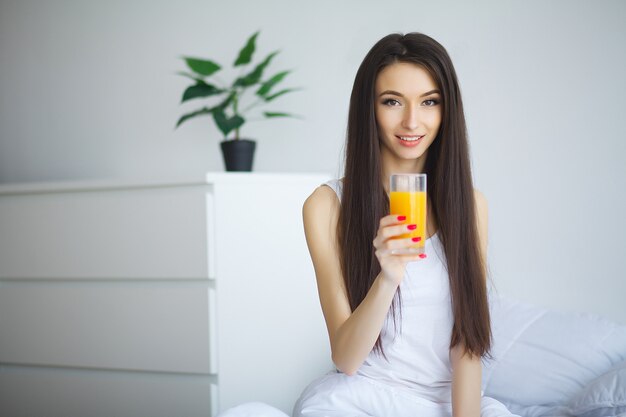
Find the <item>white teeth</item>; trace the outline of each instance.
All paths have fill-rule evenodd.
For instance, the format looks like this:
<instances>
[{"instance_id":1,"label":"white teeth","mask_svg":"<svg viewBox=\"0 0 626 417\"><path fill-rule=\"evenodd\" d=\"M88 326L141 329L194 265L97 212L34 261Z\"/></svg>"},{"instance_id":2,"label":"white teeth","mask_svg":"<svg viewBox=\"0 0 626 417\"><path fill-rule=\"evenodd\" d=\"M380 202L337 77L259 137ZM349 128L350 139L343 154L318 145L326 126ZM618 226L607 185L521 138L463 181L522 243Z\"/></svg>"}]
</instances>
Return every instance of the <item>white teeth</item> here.
<instances>
[{"instance_id":1,"label":"white teeth","mask_svg":"<svg viewBox=\"0 0 626 417\"><path fill-rule=\"evenodd\" d=\"M422 137L423 136L419 136L417 137L400 137L401 140L408 141L416 141Z\"/></svg>"}]
</instances>

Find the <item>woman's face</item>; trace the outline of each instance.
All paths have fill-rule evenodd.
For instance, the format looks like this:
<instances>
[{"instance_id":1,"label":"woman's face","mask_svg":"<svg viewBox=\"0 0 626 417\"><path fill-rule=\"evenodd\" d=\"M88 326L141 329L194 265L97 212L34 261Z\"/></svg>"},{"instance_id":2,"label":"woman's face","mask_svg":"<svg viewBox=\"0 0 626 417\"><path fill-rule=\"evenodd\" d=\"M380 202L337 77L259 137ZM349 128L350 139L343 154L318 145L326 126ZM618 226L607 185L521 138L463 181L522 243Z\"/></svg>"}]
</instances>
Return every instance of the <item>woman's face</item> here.
<instances>
[{"instance_id":1,"label":"woman's face","mask_svg":"<svg viewBox=\"0 0 626 417\"><path fill-rule=\"evenodd\" d=\"M426 155L427 150L436 137L440 127L442 115L441 94L437 85L428 72L418 65L410 63L394 63L384 68L377 76L375 87L375 112L381 144L381 150L385 158L390 156L396 160L415 160Z\"/></svg>"}]
</instances>

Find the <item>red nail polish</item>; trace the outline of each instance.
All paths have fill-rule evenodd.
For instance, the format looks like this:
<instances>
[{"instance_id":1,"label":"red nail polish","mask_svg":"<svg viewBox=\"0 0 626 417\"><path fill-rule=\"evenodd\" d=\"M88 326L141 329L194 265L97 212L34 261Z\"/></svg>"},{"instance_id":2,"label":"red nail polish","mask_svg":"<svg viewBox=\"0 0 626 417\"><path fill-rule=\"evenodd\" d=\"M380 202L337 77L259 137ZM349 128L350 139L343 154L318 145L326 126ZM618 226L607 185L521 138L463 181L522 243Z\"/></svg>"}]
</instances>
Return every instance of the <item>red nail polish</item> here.
<instances>
[{"instance_id":1,"label":"red nail polish","mask_svg":"<svg viewBox=\"0 0 626 417\"><path fill-rule=\"evenodd\" d=\"M413 237L412 240L413 242L417 242L421 241L421 237Z\"/></svg>"},{"instance_id":2,"label":"red nail polish","mask_svg":"<svg viewBox=\"0 0 626 417\"><path fill-rule=\"evenodd\" d=\"M426 258L427 255L424 253L420 254L419 257L423 259Z\"/></svg>"},{"instance_id":3,"label":"red nail polish","mask_svg":"<svg viewBox=\"0 0 626 417\"><path fill-rule=\"evenodd\" d=\"M406 227L410 230L415 230L417 227L417 225L413 224L411 224Z\"/></svg>"},{"instance_id":4,"label":"red nail polish","mask_svg":"<svg viewBox=\"0 0 626 417\"><path fill-rule=\"evenodd\" d=\"M397 219L398 221L402 221L406 220L406 216L398 216Z\"/></svg>"}]
</instances>

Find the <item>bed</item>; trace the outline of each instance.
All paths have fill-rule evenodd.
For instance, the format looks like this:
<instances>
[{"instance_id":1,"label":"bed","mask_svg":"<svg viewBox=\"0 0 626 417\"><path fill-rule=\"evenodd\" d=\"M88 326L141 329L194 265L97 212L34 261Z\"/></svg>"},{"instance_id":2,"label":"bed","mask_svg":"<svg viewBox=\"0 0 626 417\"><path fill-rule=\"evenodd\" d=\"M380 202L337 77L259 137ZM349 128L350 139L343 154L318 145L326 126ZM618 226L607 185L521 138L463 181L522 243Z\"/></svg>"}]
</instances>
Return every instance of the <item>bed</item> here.
<instances>
[{"instance_id":1,"label":"bed","mask_svg":"<svg viewBox=\"0 0 626 417\"><path fill-rule=\"evenodd\" d=\"M626 326L593 314L568 313L536 306L492 293L490 298L494 343L492 351L493 359L483 361L483 372L482 387L485 395L495 398L504 403L512 412L524 417L555 417L559 416L596 417L626 416ZM267 404L252 401L220 412L219 417L286 417L285 413Z\"/></svg>"}]
</instances>

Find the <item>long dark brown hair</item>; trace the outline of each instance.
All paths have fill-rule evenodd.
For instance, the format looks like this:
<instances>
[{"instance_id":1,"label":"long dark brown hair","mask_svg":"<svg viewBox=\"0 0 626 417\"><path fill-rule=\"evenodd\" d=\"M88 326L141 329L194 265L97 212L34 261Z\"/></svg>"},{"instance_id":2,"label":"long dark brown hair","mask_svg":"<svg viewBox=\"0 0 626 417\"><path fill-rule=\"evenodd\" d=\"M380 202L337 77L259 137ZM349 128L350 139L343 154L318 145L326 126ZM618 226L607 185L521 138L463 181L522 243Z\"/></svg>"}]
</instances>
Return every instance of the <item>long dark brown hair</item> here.
<instances>
[{"instance_id":1,"label":"long dark brown hair","mask_svg":"<svg viewBox=\"0 0 626 417\"><path fill-rule=\"evenodd\" d=\"M376 43L365 57L356 74L350 102L345 153L345 170L338 226L338 240L341 253L341 266L352 312L361 303L381 269L372 244L381 218L389 213L389 199L383 187L380 142L375 114L375 84L377 76L384 67L397 62L413 63L425 69L435 81L442 94L442 120L437 136L428 149L424 170L428 177L427 193L431 202L431 210L438 225L438 234L446 254L454 320L450 348L464 343L467 354L490 357L491 341L491 328L486 286L487 267L483 263L478 237L474 193L469 154L466 125L458 80L451 60L445 48L432 38L420 33L390 34ZM399 296L398 292L390 308L395 319ZM374 349L384 355L384 350L379 336Z\"/></svg>"}]
</instances>

